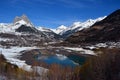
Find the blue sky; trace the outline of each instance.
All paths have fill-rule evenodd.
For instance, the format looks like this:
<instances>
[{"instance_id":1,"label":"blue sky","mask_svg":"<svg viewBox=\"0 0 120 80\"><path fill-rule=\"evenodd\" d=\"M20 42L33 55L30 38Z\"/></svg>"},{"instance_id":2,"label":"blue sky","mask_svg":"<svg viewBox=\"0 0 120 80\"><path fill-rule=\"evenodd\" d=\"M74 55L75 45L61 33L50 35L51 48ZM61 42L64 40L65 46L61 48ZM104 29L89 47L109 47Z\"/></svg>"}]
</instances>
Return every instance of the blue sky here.
<instances>
[{"instance_id":1,"label":"blue sky","mask_svg":"<svg viewBox=\"0 0 120 80\"><path fill-rule=\"evenodd\" d=\"M62 24L67 26L71 25L74 21L84 21L90 18L94 19L98 17L104 16L109 14L117 9L119 9L120 7L120 0L1 0L0 3L0 23L3 22L8 22L8 23L12 22L15 16L21 16L22 14L26 14L33 23L34 25L39 26L43 26L51 28L55 28Z\"/></svg>"}]
</instances>

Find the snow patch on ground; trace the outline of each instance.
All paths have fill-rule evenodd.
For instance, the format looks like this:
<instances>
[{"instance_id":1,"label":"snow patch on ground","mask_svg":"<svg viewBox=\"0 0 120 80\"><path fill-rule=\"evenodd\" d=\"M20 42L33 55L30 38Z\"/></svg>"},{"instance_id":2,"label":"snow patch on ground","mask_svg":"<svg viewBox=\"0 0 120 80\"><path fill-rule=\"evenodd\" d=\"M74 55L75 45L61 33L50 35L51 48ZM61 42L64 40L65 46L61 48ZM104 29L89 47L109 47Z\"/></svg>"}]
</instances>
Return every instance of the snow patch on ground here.
<instances>
[{"instance_id":1,"label":"snow patch on ground","mask_svg":"<svg viewBox=\"0 0 120 80\"><path fill-rule=\"evenodd\" d=\"M46 69L42 67L38 66L34 66L33 69L33 71L37 72L39 75L45 75L43 74L47 73L48 69Z\"/></svg>"},{"instance_id":2,"label":"snow patch on ground","mask_svg":"<svg viewBox=\"0 0 120 80\"><path fill-rule=\"evenodd\" d=\"M64 47L64 49L76 51L80 51L82 53L80 54L85 54L96 55L94 52L94 51L81 48L76 48L68 47Z\"/></svg>"},{"instance_id":3,"label":"snow patch on ground","mask_svg":"<svg viewBox=\"0 0 120 80\"><path fill-rule=\"evenodd\" d=\"M0 38L0 41L14 41L14 39L4 38Z\"/></svg>"},{"instance_id":4,"label":"snow patch on ground","mask_svg":"<svg viewBox=\"0 0 120 80\"><path fill-rule=\"evenodd\" d=\"M27 71L31 71L32 70L31 66L26 64L25 61L18 59L19 56L20 58L21 53L20 52L24 50L36 49L36 47L13 47L9 48L5 49L7 48L2 48L0 47L1 54L3 54L8 61L9 62L16 65L20 68L21 68Z\"/></svg>"},{"instance_id":5,"label":"snow patch on ground","mask_svg":"<svg viewBox=\"0 0 120 80\"><path fill-rule=\"evenodd\" d=\"M100 43L95 45L97 47L107 47L107 44L105 43Z\"/></svg>"}]
</instances>

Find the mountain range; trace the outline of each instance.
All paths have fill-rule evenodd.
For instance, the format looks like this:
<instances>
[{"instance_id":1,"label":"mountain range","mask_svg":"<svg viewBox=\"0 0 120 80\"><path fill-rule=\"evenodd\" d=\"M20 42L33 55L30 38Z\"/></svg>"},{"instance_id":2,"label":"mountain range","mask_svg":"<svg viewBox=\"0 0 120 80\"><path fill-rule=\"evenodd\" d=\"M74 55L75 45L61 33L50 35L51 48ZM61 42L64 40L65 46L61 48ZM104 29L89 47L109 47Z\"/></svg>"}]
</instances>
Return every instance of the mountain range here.
<instances>
[{"instance_id":1,"label":"mountain range","mask_svg":"<svg viewBox=\"0 0 120 80\"><path fill-rule=\"evenodd\" d=\"M93 25L93 24L102 20L107 16L103 16L105 17L100 17L96 19L89 19L84 22L74 22L71 26L67 27L63 25L59 27L55 30L54 30L57 34L61 35L65 38L66 38L78 31L81 31L83 29L88 28Z\"/></svg>"},{"instance_id":2,"label":"mountain range","mask_svg":"<svg viewBox=\"0 0 120 80\"><path fill-rule=\"evenodd\" d=\"M17 46L15 45L24 46L33 46L37 45L44 44L44 42L48 42L55 41L61 38L62 37L50 30L51 31L44 31L40 30L33 25L31 21L30 21L26 15L22 15L21 17L15 17L15 18L13 22L13 23L8 24L6 23L1 23L0 26L0 43L3 47L4 45L9 46Z\"/></svg>"},{"instance_id":3,"label":"mountain range","mask_svg":"<svg viewBox=\"0 0 120 80\"><path fill-rule=\"evenodd\" d=\"M19 17L17 15L13 21L13 23L0 23L0 44L3 45L9 45L16 46L14 45L25 46L34 46L38 45L43 44L46 42L54 42L62 40L64 40L71 43L83 43L98 42L115 41L119 41L120 39L118 34L120 33L120 9L118 10L117 10L106 17L107 16L96 18L98 19L91 19L87 20L84 22L74 22L71 26L67 27L63 25L60 26L56 29L50 29L43 27L39 27L34 26L32 22L30 21L26 15L23 15Z\"/></svg>"},{"instance_id":4,"label":"mountain range","mask_svg":"<svg viewBox=\"0 0 120 80\"><path fill-rule=\"evenodd\" d=\"M93 20L91 19L88 20L84 22L75 22L69 27L67 27L63 25L60 26L56 29L50 29L43 27L41 27L37 26L39 27L34 26L32 22L29 20L27 16L23 14L21 17L17 17L19 16L15 17L15 20L14 18L13 23L0 23L0 33L11 33L18 34L16 33L21 34L21 33L24 34L22 33L28 34L32 34L30 33L35 34L43 35L45 37L49 37L47 38L51 39L49 38L56 39L66 38L72 34L85 28L89 28L90 26L96 22L97 22L105 18L106 17L101 17Z\"/></svg>"}]
</instances>

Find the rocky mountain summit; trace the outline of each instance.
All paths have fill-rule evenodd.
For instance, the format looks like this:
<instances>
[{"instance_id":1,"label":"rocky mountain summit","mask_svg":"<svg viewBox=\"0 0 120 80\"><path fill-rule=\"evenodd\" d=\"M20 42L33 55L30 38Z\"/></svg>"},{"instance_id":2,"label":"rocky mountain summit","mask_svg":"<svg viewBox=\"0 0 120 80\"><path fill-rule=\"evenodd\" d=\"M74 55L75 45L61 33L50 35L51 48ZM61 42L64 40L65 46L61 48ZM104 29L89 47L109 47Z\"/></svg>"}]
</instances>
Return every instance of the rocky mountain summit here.
<instances>
[{"instance_id":1,"label":"rocky mountain summit","mask_svg":"<svg viewBox=\"0 0 120 80\"><path fill-rule=\"evenodd\" d=\"M21 17L16 17L14 20L14 22L9 24L3 23L0 24L0 44L3 46L31 46L42 45L46 42L50 42L55 41L61 38L60 36L53 32L52 31L50 32L40 30L33 25L31 21L30 21L26 15L22 15Z\"/></svg>"},{"instance_id":2,"label":"rocky mountain summit","mask_svg":"<svg viewBox=\"0 0 120 80\"><path fill-rule=\"evenodd\" d=\"M33 26L33 25L25 14L24 14L20 17L16 16L13 22L14 24L18 24L20 21L23 22L24 25L25 23L31 25L29 26Z\"/></svg>"}]
</instances>

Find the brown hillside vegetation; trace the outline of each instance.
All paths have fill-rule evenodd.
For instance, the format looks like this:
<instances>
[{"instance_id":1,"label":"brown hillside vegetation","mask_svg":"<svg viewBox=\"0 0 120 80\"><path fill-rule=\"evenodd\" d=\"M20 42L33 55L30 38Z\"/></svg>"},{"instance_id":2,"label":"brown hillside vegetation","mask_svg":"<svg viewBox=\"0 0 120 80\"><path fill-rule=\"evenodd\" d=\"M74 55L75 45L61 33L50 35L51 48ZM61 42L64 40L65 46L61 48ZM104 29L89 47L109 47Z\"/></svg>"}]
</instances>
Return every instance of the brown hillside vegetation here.
<instances>
[{"instance_id":1,"label":"brown hillside vegetation","mask_svg":"<svg viewBox=\"0 0 120 80\"><path fill-rule=\"evenodd\" d=\"M2 76L5 77L5 79L2 79L2 80L30 80L30 78L34 78L36 74L34 74L30 72L27 72L17 67L16 65L14 65L7 62L7 61L2 54L0 54L0 76ZM1 80L1 79L0 80Z\"/></svg>"},{"instance_id":2,"label":"brown hillside vegetation","mask_svg":"<svg viewBox=\"0 0 120 80\"><path fill-rule=\"evenodd\" d=\"M103 53L99 55L88 60L82 68L81 71L81 80L120 80L120 50L118 49L101 49L100 51L104 52Z\"/></svg>"}]
</instances>

